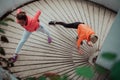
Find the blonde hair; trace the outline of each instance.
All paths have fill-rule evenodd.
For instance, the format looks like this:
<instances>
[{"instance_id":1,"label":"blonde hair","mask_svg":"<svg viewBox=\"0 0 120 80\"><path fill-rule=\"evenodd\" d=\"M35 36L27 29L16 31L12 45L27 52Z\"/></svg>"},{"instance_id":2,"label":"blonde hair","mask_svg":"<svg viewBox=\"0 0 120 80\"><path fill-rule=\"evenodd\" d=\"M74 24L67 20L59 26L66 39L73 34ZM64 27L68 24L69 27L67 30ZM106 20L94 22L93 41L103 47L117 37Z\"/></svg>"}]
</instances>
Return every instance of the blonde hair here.
<instances>
[{"instance_id":1,"label":"blonde hair","mask_svg":"<svg viewBox=\"0 0 120 80\"><path fill-rule=\"evenodd\" d=\"M94 34L90 35L90 40L92 43L96 43L98 39L98 36Z\"/></svg>"}]
</instances>

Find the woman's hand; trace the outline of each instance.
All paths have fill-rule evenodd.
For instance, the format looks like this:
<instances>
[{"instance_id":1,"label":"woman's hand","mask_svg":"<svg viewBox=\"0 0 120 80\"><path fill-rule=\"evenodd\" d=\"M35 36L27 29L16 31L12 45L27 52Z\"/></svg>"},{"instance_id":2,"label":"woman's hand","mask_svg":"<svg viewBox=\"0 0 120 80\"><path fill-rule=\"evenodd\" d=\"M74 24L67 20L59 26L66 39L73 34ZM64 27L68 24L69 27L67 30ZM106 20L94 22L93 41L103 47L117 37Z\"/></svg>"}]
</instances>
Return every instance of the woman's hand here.
<instances>
[{"instance_id":1,"label":"woman's hand","mask_svg":"<svg viewBox=\"0 0 120 80\"><path fill-rule=\"evenodd\" d=\"M79 54L83 54L82 50L80 48L78 51Z\"/></svg>"},{"instance_id":2,"label":"woman's hand","mask_svg":"<svg viewBox=\"0 0 120 80\"><path fill-rule=\"evenodd\" d=\"M89 45L87 46L93 47L93 43L90 41L86 43Z\"/></svg>"}]
</instances>

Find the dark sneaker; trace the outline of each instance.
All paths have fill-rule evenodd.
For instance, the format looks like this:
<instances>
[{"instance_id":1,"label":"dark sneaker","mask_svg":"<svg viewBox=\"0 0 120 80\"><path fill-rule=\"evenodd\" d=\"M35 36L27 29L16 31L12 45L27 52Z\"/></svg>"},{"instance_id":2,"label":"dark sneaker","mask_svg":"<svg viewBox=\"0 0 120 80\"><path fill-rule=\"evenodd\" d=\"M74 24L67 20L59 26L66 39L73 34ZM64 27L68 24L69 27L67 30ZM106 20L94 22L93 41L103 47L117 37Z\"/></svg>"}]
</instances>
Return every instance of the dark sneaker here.
<instances>
[{"instance_id":1,"label":"dark sneaker","mask_svg":"<svg viewBox=\"0 0 120 80\"><path fill-rule=\"evenodd\" d=\"M49 25L55 25L57 23L55 21L51 21L50 20Z\"/></svg>"},{"instance_id":2,"label":"dark sneaker","mask_svg":"<svg viewBox=\"0 0 120 80\"><path fill-rule=\"evenodd\" d=\"M17 61L18 55L16 55L10 58L9 59L10 62L13 63Z\"/></svg>"},{"instance_id":3,"label":"dark sneaker","mask_svg":"<svg viewBox=\"0 0 120 80\"><path fill-rule=\"evenodd\" d=\"M98 57L99 56L97 56L93 58L92 62L95 63Z\"/></svg>"}]
</instances>

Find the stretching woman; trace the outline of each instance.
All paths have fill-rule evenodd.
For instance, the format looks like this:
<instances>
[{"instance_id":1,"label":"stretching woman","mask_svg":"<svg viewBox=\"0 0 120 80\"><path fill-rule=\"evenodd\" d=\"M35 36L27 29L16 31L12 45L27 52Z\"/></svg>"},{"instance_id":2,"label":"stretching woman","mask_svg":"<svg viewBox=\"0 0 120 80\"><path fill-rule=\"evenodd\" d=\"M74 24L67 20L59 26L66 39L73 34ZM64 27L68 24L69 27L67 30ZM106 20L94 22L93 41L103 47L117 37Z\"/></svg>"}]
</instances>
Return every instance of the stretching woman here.
<instances>
[{"instance_id":1,"label":"stretching woman","mask_svg":"<svg viewBox=\"0 0 120 80\"><path fill-rule=\"evenodd\" d=\"M21 25L24 29L24 32L22 37L16 49L14 56L11 58L13 61L14 62L17 60L18 54L24 44L27 40L31 34L31 33L35 31L39 32L43 32L43 33L47 34L48 38L48 43L51 43L52 41L50 34L46 28L44 27L46 26L41 25L39 19L39 17L41 13L41 11L37 11L37 12L33 18L32 19L29 15L28 17L25 12L24 12L20 9L17 10L16 20L17 18L17 23Z\"/></svg>"}]
</instances>

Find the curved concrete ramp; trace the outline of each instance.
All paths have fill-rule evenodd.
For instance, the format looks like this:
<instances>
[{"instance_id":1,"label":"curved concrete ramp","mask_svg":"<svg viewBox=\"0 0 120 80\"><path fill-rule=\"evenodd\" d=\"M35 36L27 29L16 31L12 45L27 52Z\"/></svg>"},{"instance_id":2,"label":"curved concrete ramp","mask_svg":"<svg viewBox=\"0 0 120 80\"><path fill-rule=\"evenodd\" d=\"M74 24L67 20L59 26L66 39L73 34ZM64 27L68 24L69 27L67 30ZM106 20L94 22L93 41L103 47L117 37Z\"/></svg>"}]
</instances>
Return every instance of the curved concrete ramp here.
<instances>
[{"instance_id":1,"label":"curved concrete ramp","mask_svg":"<svg viewBox=\"0 0 120 80\"><path fill-rule=\"evenodd\" d=\"M21 7L27 14L27 15L34 16L35 12L40 9L42 12L41 16L39 18L42 24L44 24L49 30L54 41L50 44L47 43L47 36L42 33L38 33L34 32L30 37L26 43L24 45L19 55L18 61L15 63L15 67L12 67L11 70L15 75L19 76L24 79L25 77L30 76L36 76L36 77L41 75L45 72L56 72L60 74L65 74L69 76L69 80L87 80L81 76L77 76L75 73L75 68L79 66L91 66L89 62L88 61L89 56L93 53L98 49L100 49L105 39L116 14L113 12L101 6L94 3L82 0L39 0L41 1L36 1L25 6ZM99 37L99 40L95 46L91 48L84 44L84 45L80 47L84 54L82 55L79 54L76 47L76 37L77 35L76 30L72 29L67 29L61 26L50 26L49 27L48 22L52 20L68 22L72 22L79 21L84 22L92 27L95 31ZM2 44L5 48L7 55L6 57L11 57L14 52L17 45L21 38L23 32L23 28L21 26L14 22L8 22L9 26L7 27L2 26L6 31L6 35L8 38L10 42L9 44ZM101 75L96 72L95 73L95 77L91 80L104 80L104 79L106 75ZM8 15L8 17L15 18L15 12L14 12Z\"/></svg>"}]
</instances>

